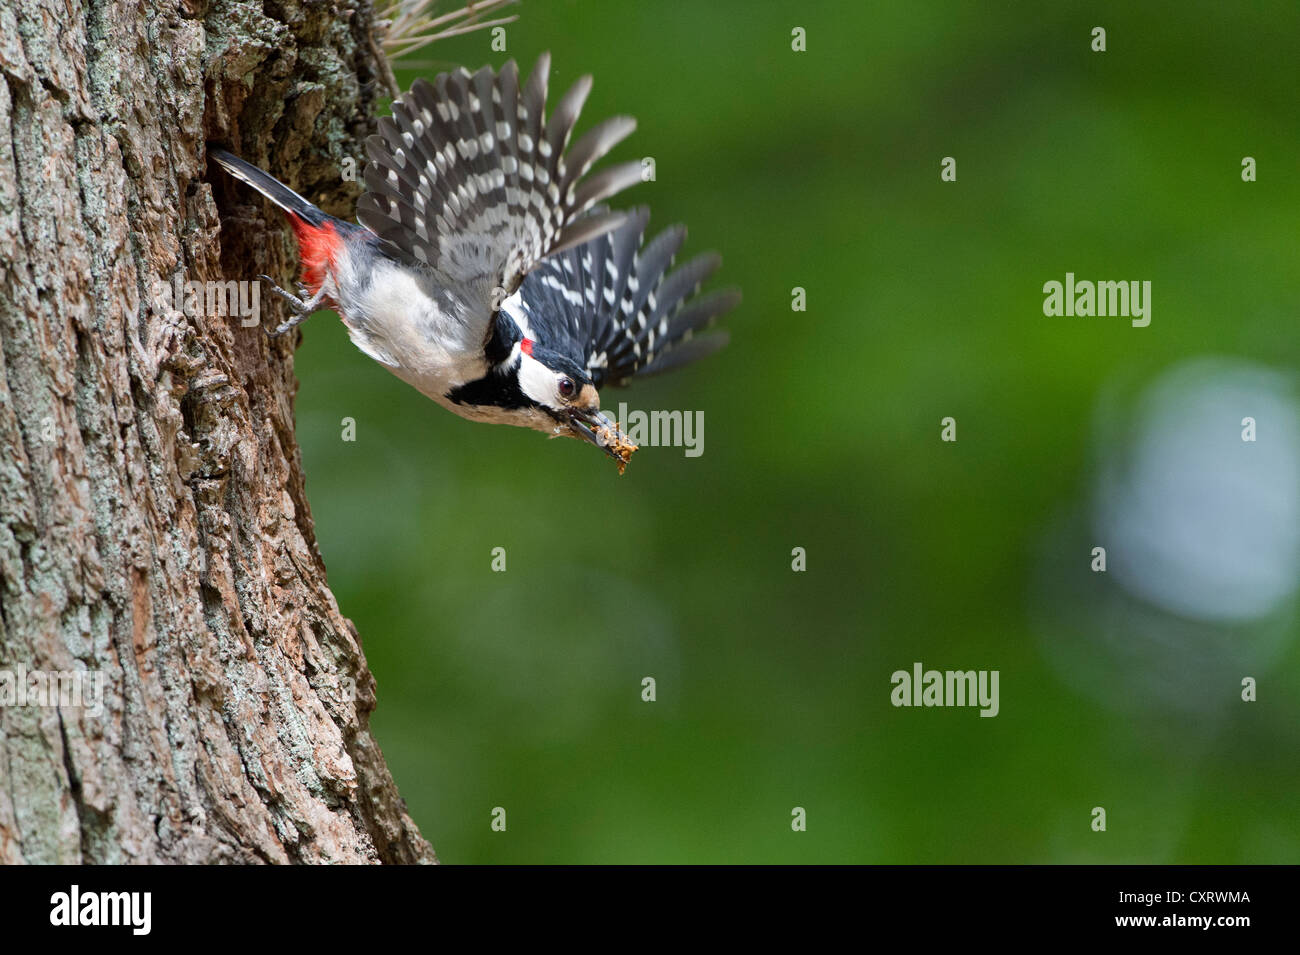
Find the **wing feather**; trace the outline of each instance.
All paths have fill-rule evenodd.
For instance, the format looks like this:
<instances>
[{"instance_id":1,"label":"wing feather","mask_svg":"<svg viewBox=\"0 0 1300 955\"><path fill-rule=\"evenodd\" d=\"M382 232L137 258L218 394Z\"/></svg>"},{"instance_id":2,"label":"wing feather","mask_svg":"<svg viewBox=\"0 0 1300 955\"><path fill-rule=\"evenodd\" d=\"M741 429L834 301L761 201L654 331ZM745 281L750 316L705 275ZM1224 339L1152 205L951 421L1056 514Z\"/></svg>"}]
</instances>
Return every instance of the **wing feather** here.
<instances>
[{"instance_id":1,"label":"wing feather","mask_svg":"<svg viewBox=\"0 0 1300 955\"><path fill-rule=\"evenodd\" d=\"M673 257L685 239L685 227L673 226L642 245L649 216L647 208L632 209L620 226L564 253L550 257L525 279L520 294L531 327L542 342L583 366L599 388L605 383L626 384L630 379L659 373L710 354L727 343L725 333L695 337L740 302L740 293L732 288L695 297L702 283L720 266L720 258L712 253L700 255L670 273ZM605 211L597 208L590 216L602 216Z\"/></svg>"},{"instance_id":2,"label":"wing feather","mask_svg":"<svg viewBox=\"0 0 1300 955\"><path fill-rule=\"evenodd\" d=\"M486 341L496 309L545 258L589 242L622 225L626 217L619 213L586 214L592 206L641 180L639 163L627 163L585 176L595 163L634 129L636 122L627 116L608 119L581 137L571 158L565 154L591 86L591 77L581 77L558 101L549 120L545 116L550 66L549 54L542 54L521 90L517 65L511 60L497 72L486 66L473 75L463 69L416 81L366 143L369 160L364 175L366 190L358 203L358 219L378 236L385 254L429 271L436 282L459 296L470 314L481 316Z\"/></svg>"}]
</instances>

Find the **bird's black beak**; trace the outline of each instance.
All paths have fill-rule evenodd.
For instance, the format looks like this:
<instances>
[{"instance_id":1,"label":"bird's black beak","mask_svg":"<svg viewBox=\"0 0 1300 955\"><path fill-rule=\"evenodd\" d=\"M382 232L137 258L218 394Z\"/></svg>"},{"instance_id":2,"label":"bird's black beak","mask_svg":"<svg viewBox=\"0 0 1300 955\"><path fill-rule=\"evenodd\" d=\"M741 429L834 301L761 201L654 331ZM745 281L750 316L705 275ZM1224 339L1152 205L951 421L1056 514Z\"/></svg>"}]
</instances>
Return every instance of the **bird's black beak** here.
<instances>
[{"instance_id":1,"label":"bird's black beak","mask_svg":"<svg viewBox=\"0 0 1300 955\"><path fill-rule=\"evenodd\" d=\"M610 446L610 432L621 434L601 413L575 408L568 411L568 425L574 436L593 444L612 456L617 456Z\"/></svg>"},{"instance_id":2,"label":"bird's black beak","mask_svg":"<svg viewBox=\"0 0 1300 955\"><path fill-rule=\"evenodd\" d=\"M619 428L617 424L604 416L600 412L577 408L568 411L568 425L572 435L593 444L619 463L619 469L621 474L636 447Z\"/></svg>"}]
</instances>

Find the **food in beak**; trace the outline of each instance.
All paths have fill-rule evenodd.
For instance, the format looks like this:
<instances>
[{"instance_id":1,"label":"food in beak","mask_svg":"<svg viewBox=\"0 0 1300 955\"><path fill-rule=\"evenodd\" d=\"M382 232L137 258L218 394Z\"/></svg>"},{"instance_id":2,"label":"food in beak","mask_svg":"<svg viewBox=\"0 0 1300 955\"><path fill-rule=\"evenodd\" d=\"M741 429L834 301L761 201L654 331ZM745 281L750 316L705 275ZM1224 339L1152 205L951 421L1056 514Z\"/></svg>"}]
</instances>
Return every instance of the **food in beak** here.
<instances>
[{"instance_id":1,"label":"food in beak","mask_svg":"<svg viewBox=\"0 0 1300 955\"><path fill-rule=\"evenodd\" d=\"M631 443L615 422L597 412L570 415L570 427L575 435L594 444L618 462L619 474L623 474L633 452L637 451L637 446Z\"/></svg>"}]
</instances>

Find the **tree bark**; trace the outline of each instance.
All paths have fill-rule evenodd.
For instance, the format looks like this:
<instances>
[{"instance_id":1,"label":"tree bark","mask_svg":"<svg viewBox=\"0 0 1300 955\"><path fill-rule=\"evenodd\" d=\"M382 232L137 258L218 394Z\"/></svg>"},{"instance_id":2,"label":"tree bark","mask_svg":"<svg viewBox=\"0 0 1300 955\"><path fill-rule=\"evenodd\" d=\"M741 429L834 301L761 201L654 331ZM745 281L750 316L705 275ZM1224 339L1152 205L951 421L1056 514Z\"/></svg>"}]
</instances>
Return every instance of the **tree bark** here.
<instances>
[{"instance_id":1,"label":"tree bark","mask_svg":"<svg viewBox=\"0 0 1300 955\"><path fill-rule=\"evenodd\" d=\"M243 327L239 318L156 304L155 282L255 280L257 273L291 276L297 264L280 215L205 164L205 143L224 144L342 216L352 208L340 168L369 130L387 67L372 40L369 2L183 0L170 10L104 0L8 0L0 6L0 536L0 676L0 808L0 863L416 862L436 860L406 811L368 726L375 690L355 630L335 604L316 543L294 431L293 336L271 339L264 330L284 317L276 306L263 308L262 327ZM41 674L59 674L63 690L79 679L86 696L40 705ZM94 680L102 678L102 713L93 703Z\"/></svg>"}]
</instances>

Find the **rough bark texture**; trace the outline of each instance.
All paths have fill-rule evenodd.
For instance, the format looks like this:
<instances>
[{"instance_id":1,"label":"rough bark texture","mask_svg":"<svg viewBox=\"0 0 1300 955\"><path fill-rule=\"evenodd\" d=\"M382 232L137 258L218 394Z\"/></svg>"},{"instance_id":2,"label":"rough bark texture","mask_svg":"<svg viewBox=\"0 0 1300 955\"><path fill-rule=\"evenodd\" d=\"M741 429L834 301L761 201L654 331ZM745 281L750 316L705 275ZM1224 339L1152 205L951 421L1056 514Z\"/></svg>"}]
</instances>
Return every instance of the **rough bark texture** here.
<instances>
[{"instance_id":1,"label":"rough bark texture","mask_svg":"<svg viewBox=\"0 0 1300 955\"><path fill-rule=\"evenodd\" d=\"M204 163L205 143L222 143L340 213L351 209L339 166L368 130L384 69L370 38L372 11L365 1L138 4L106 0L5 0L0 9L0 669L103 674L104 712L85 706L0 705L0 862L413 862L435 858L407 814L367 724L375 689L355 633L329 592L308 509L293 422L293 338L274 339L232 317L147 307L154 281L248 280L263 272L286 277L295 267L281 217ZM262 309L264 327L285 317L271 305Z\"/></svg>"}]
</instances>

